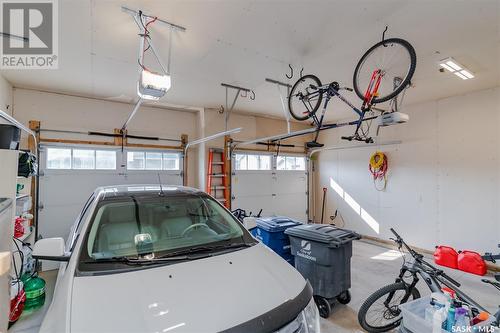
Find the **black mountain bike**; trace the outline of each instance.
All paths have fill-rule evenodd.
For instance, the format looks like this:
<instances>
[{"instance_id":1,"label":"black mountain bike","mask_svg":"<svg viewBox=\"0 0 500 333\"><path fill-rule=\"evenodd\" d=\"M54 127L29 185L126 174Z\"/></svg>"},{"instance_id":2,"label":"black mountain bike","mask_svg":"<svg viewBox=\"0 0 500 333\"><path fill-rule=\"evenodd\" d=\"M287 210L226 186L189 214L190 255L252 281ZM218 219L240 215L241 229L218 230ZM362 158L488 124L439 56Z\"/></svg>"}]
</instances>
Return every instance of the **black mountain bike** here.
<instances>
[{"instance_id":1,"label":"black mountain bike","mask_svg":"<svg viewBox=\"0 0 500 333\"><path fill-rule=\"evenodd\" d=\"M288 100L289 113L297 120L302 121L312 118L313 122L317 129L314 140L306 144L308 148L320 147L324 145L317 142L320 130L348 125L356 125L355 134L342 139L362 141L369 143L374 141L360 128L363 122L377 117L365 117L366 113L374 110L374 105L391 100L399 94L408 86L416 68L416 52L410 43L402 39L396 38L390 38L382 41L374 45L361 57L354 71L353 82L354 91L363 102L361 108L357 108L339 93L343 90L353 91L353 89L340 86L338 82L332 82L323 86L318 77L310 74L302 77L292 87ZM358 119L351 122L339 124L323 124L324 117L328 103L332 97L337 97L346 104L358 115ZM324 98L323 109L320 116L315 115Z\"/></svg>"},{"instance_id":2,"label":"black mountain bike","mask_svg":"<svg viewBox=\"0 0 500 333\"><path fill-rule=\"evenodd\" d=\"M368 297L362 305L358 313L358 320L363 329L369 332L386 332L399 326L402 319L399 305L415 299L420 298L420 293L416 287L420 276L432 292L442 292L442 287L445 286L453 290L457 298L470 306L476 316L481 311L488 311L460 290L460 283L453 279L441 270L428 263L423 259L423 255L418 253L407 245L394 229L390 228L391 232L396 236L395 241L400 251L404 247L413 259L410 261L404 261L399 275L394 283L381 288ZM482 281L494 285L498 290L500 283L491 280L484 280ZM500 320L500 310L495 315L497 327ZM495 279L500 280L500 275L497 275Z\"/></svg>"}]
</instances>

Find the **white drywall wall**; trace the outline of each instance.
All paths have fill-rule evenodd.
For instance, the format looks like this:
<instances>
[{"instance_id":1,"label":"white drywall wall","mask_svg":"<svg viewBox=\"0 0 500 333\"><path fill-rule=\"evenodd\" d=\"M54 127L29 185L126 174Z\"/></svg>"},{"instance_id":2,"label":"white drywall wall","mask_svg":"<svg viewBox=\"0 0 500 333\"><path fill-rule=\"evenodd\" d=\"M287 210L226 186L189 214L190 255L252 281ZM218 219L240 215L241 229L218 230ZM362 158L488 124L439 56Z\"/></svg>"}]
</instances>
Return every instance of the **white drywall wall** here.
<instances>
[{"instance_id":1,"label":"white drywall wall","mask_svg":"<svg viewBox=\"0 0 500 333\"><path fill-rule=\"evenodd\" d=\"M6 112L10 115L12 115L12 86L1 74L0 77L0 110ZM0 122L4 121L0 118Z\"/></svg>"},{"instance_id":2,"label":"white drywall wall","mask_svg":"<svg viewBox=\"0 0 500 333\"><path fill-rule=\"evenodd\" d=\"M382 192L376 191L368 167L369 156L378 149L371 147L323 151L319 153L315 173L315 211L316 221L320 219L322 187L328 187L325 222L329 222L329 217L338 207L348 227L366 235L387 239L391 236L389 228L394 227L410 244L431 250L438 244L446 244L461 249L472 249L480 251L495 251L500 240L500 147L499 143L500 119L500 87L426 103L408 106L401 110L410 115L410 123L380 129L379 141L403 140L401 144L378 147L389 156L389 168L387 189ZM319 141L329 146L347 146L348 142L340 140L340 136L352 134L352 127L323 132ZM343 199L333 187L341 192L340 188L346 193ZM378 223L380 232L375 231Z\"/></svg>"}]
</instances>

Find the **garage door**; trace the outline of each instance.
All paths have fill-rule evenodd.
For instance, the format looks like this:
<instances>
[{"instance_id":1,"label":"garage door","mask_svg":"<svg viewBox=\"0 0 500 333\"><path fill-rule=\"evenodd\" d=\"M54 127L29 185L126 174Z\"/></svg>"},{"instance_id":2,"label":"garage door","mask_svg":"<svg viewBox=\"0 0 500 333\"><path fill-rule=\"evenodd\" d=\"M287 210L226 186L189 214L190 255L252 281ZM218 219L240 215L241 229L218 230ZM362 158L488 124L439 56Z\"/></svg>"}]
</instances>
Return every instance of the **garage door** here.
<instances>
[{"instance_id":1,"label":"garage door","mask_svg":"<svg viewBox=\"0 0 500 333\"><path fill-rule=\"evenodd\" d=\"M127 184L158 184L158 174L163 184L176 185L182 185L183 181L181 168L182 164L181 153L173 151L143 150L131 150L111 149L105 147L57 146L42 146L40 157L40 167L39 232L43 237L67 237L71 226L91 193L99 186Z\"/></svg>"},{"instance_id":2,"label":"garage door","mask_svg":"<svg viewBox=\"0 0 500 333\"><path fill-rule=\"evenodd\" d=\"M262 208L263 216L278 215L288 216L306 222L307 220L307 183L306 156L281 155L277 156L259 153L237 153L233 155L232 178L232 209L240 208L256 213Z\"/></svg>"}]
</instances>

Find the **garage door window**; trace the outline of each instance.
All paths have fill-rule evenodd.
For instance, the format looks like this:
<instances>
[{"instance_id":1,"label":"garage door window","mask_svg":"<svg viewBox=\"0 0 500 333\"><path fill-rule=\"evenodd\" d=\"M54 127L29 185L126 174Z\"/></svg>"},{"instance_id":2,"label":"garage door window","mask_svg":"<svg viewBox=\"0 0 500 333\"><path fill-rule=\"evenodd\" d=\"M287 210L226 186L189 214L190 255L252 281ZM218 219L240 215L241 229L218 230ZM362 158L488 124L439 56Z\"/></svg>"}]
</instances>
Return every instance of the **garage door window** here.
<instances>
[{"instance_id":1,"label":"garage door window","mask_svg":"<svg viewBox=\"0 0 500 333\"><path fill-rule=\"evenodd\" d=\"M47 148L47 169L66 170L70 169L77 170L116 170L116 152L114 151L68 148L51 148Z\"/></svg>"},{"instance_id":2,"label":"garage door window","mask_svg":"<svg viewBox=\"0 0 500 333\"><path fill-rule=\"evenodd\" d=\"M271 155L266 155L244 154L235 154L235 170L271 170Z\"/></svg>"},{"instance_id":3,"label":"garage door window","mask_svg":"<svg viewBox=\"0 0 500 333\"><path fill-rule=\"evenodd\" d=\"M74 169L94 169L95 167L95 151L93 150L80 150L75 149L73 150L72 167Z\"/></svg>"},{"instance_id":4,"label":"garage door window","mask_svg":"<svg viewBox=\"0 0 500 333\"><path fill-rule=\"evenodd\" d=\"M71 149L51 148L47 148L47 169L71 169L71 159L72 155L71 153Z\"/></svg>"},{"instance_id":5,"label":"garage door window","mask_svg":"<svg viewBox=\"0 0 500 333\"><path fill-rule=\"evenodd\" d=\"M180 154L174 153L148 152L127 152L127 169L132 170L180 170Z\"/></svg>"},{"instance_id":6,"label":"garage door window","mask_svg":"<svg viewBox=\"0 0 500 333\"><path fill-rule=\"evenodd\" d=\"M286 170L305 171L305 157L295 156L278 156L277 159L277 167L276 165L277 170Z\"/></svg>"}]
</instances>

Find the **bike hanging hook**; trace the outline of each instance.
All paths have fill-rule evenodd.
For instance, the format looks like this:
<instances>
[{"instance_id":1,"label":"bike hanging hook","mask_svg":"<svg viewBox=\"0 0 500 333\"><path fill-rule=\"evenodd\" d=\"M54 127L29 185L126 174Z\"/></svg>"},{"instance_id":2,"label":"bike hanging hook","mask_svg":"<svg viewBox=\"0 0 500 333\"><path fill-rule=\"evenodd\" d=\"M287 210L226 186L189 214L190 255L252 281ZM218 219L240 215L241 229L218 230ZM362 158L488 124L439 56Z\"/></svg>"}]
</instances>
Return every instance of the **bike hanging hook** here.
<instances>
[{"instance_id":1,"label":"bike hanging hook","mask_svg":"<svg viewBox=\"0 0 500 333\"><path fill-rule=\"evenodd\" d=\"M385 40L385 33L387 32L388 28L387 24L382 34L382 42L386 41ZM386 45L383 46L386 47Z\"/></svg>"},{"instance_id":2,"label":"bike hanging hook","mask_svg":"<svg viewBox=\"0 0 500 333\"><path fill-rule=\"evenodd\" d=\"M290 69L290 73L291 73L289 77L288 74L285 74L285 75L288 79L292 79L293 77L293 69L291 65L291 64L288 65Z\"/></svg>"},{"instance_id":3,"label":"bike hanging hook","mask_svg":"<svg viewBox=\"0 0 500 333\"><path fill-rule=\"evenodd\" d=\"M252 89L251 91L251 95L249 96L250 100L255 100L255 93Z\"/></svg>"},{"instance_id":4,"label":"bike hanging hook","mask_svg":"<svg viewBox=\"0 0 500 333\"><path fill-rule=\"evenodd\" d=\"M303 77L303 72L304 68L302 66L300 73L300 77Z\"/></svg>"}]
</instances>

